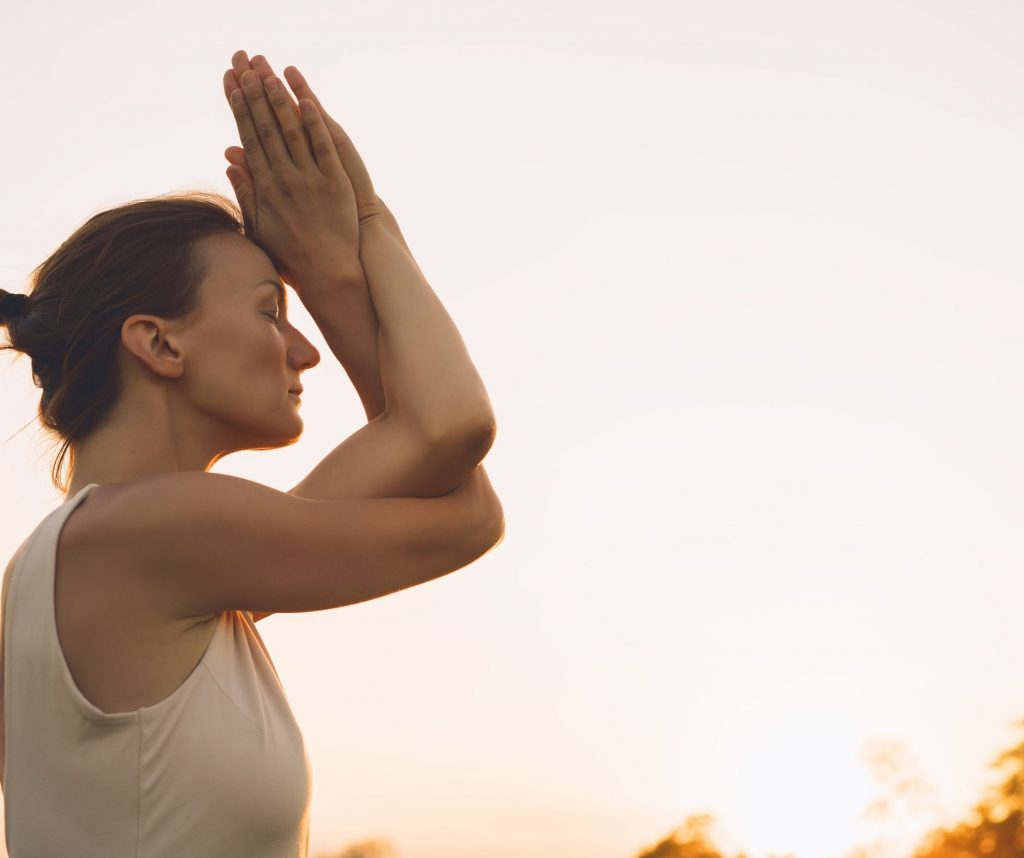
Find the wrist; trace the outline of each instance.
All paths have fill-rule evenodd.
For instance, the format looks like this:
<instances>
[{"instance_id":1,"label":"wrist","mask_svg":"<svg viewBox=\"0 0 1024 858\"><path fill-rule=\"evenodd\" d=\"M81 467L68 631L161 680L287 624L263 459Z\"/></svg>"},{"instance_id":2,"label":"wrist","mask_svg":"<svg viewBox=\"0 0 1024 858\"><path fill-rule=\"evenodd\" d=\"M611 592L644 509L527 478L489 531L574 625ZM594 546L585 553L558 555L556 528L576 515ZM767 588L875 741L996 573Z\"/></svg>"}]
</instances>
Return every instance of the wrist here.
<instances>
[{"instance_id":1,"label":"wrist","mask_svg":"<svg viewBox=\"0 0 1024 858\"><path fill-rule=\"evenodd\" d=\"M369 290L366 278L361 263L341 269L332 269L328 271L313 271L290 277L288 281L305 305L323 299L335 298L340 294L345 294L360 290Z\"/></svg>"}]
</instances>

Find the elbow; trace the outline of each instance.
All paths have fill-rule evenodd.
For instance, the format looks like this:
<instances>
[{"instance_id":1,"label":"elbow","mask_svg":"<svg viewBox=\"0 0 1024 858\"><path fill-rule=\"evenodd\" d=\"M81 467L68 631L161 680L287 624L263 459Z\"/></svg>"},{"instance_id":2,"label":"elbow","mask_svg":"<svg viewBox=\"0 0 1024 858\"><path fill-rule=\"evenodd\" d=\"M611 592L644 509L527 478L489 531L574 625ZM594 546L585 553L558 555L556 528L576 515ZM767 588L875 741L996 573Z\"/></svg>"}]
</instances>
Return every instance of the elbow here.
<instances>
[{"instance_id":1,"label":"elbow","mask_svg":"<svg viewBox=\"0 0 1024 858\"><path fill-rule=\"evenodd\" d=\"M494 427L485 428L479 427L471 430L455 431L423 437L424 455L429 461L428 466L432 473L436 474L440 485L446 486L443 493L450 491L461 482L480 465L493 444L495 433Z\"/></svg>"},{"instance_id":2,"label":"elbow","mask_svg":"<svg viewBox=\"0 0 1024 858\"><path fill-rule=\"evenodd\" d=\"M481 460L492 447L496 436L496 425L493 418L486 422L475 424L471 429L467 431L467 442L475 448L479 450Z\"/></svg>"},{"instance_id":3,"label":"elbow","mask_svg":"<svg viewBox=\"0 0 1024 858\"><path fill-rule=\"evenodd\" d=\"M463 443L475 448L483 447L484 452L490 448L496 434L496 416L485 393L482 397L471 397L467 395L456 400L457 405L450 404L438 410L428 419L422 415L418 421L427 440L439 443Z\"/></svg>"},{"instance_id":4,"label":"elbow","mask_svg":"<svg viewBox=\"0 0 1024 858\"><path fill-rule=\"evenodd\" d=\"M478 455L477 463L483 459L492 447L496 436L496 424L492 416L487 418L467 420L456 426L451 427L433 434L431 439L432 443L445 447L457 446L474 455Z\"/></svg>"},{"instance_id":5,"label":"elbow","mask_svg":"<svg viewBox=\"0 0 1024 858\"><path fill-rule=\"evenodd\" d=\"M503 541L505 536L505 522L504 511L499 500L497 503L496 524L492 532L493 538L491 548L495 547Z\"/></svg>"},{"instance_id":6,"label":"elbow","mask_svg":"<svg viewBox=\"0 0 1024 858\"><path fill-rule=\"evenodd\" d=\"M485 554L500 544L505 538L505 522L504 509L498 496L490 488L486 499L481 506L481 522L478 529L478 533L481 539L480 550L480 555Z\"/></svg>"},{"instance_id":7,"label":"elbow","mask_svg":"<svg viewBox=\"0 0 1024 858\"><path fill-rule=\"evenodd\" d=\"M491 427L477 427L459 432L455 432L435 443L434 449L440 451L453 463L453 468L460 474L468 473L480 465L493 445L496 429Z\"/></svg>"},{"instance_id":8,"label":"elbow","mask_svg":"<svg viewBox=\"0 0 1024 858\"><path fill-rule=\"evenodd\" d=\"M493 446L496 434L496 428L493 423L489 425L479 426L467 432L466 441L474 467L480 464Z\"/></svg>"}]
</instances>

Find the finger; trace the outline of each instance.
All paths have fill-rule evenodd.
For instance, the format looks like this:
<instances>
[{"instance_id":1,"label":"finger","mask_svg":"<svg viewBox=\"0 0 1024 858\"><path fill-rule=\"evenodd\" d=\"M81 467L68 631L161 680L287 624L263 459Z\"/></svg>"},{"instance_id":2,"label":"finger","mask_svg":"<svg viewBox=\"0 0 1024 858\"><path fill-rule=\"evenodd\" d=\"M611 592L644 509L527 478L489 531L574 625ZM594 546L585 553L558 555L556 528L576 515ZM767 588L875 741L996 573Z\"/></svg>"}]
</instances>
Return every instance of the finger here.
<instances>
[{"instance_id":1,"label":"finger","mask_svg":"<svg viewBox=\"0 0 1024 858\"><path fill-rule=\"evenodd\" d=\"M252 174L244 148L231 145L225 152L225 156L236 169L227 168L228 177L235 189L246 223L251 223L254 212L255 195ZM231 56L232 68L226 71L223 77L225 96L230 101L231 92L241 88L240 76L251 67L249 59L244 50L238 50Z\"/></svg>"},{"instance_id":2,"label":"finger","mask_svg":"<svg viewBox=\"0 0 1024 858\"><path fill-rule=\"evenodd\" d=\"M226 159L231 163L244 168L248 173L248 167L244 149L236 146L231 146L226 149L224 153Z\"/></svg>"},{"instance_id":3,"label":"finger","mask_svg":"<svg viewBox=\"0 0 1024 858\"><path fill-rule=\"evenodd\" d=\"M336 148L322 116L319 110L311 100L305 99L300 99L300 109L302 113L305 129L309 134L317 164L324 175L333 178L345 177L345 173Z\"/></svg>"},{"instance_id":4,"label":"finger","mask_svg":"<svg viewBox=\"0 0 1024 858\"><path fill-rule=\"evenodd\" d=\"M240 205L243 209L243 214L249 223L253 220L255 194L251 172L248 167L244 151L239 147L232 146L227 148L224 153L231 166L225 169L229 180L236 191L236 197L241 192L242 196L239 196ZM242 197L246 199L246 206L242 206Z\"/></svg>"},{"instance_id":5,"label":"finger","mask_svg":"<svg viewBox=\"0 0 1024 858\"><path fill-rule=\"evenodd\" d=\"M265 56L261 54L257 54L252 57L249 62L251 68L257 72L262 77L267 77L274 74L273 70Z\"/></svg>"},{"instance_id":6,"label":"finger","mask_svg":"<svg viewBox=\"0 0 1024 858\"><path fill-rule=\"evenodd\" d=\"M262 55L254 55L250 61L251 68L257 72L264 79L275 75L267 59ZM299 109L295 100L287 88L282 87L290 103L297 121L301 121Z\"/></svg>"},{"instance_id":7,"label":"finger","mask_svg":"<svg viewBox=\"0 0 1024 858\"><path fill-rule=\"evenodd\" d=\"M282 72L298 98L307 98L313 101L327 122L333 121L315 94L302 74L293 66L289 66Z\"/></svg>"},{"instance_id":8,"label":"finger","mask_svg":"<svg viewBox=\"0 0 1024 858\"><path fill-rule=\"evenodd\" d=\"M224 90L226 98L230 97L230 93L235 89L240 89L241 85L234 69L229 69L224 73L223 80ZM288 90L284 90L292 104L295 116L299 118L299 110ZM254 63L260 57L253 57ZM269 69L269 64L264 63ZM261 76L266 76L261 72ZM272 72L267 73L272 75Z\"/></svg>"},{"instance_id":9,"label":"finger","mask_svg":"<svg viewBox=\"0 0 1024 858\"><path fill-rule=\"evenodd\" d=\"M237 89L241 89L240 76L251 67L245 50L238 50L231 56L232 68L225 72L222 80L225 92L225 97L230 101L231 93ZM241 162L246 168L246 172L251 182L251 174L245 161L244 149L237 147L229 147L229 151L234 150L241 154ZM225 156L232 160L226 151ZM240 163L236 159L233 163Z\"/></svg>"},{"instance_id":10,"label":"finger","mask_svg":"<svg viewBox=\"0 0 1024 858\"><path fill-rule=\"evenodd\" d=\"M241 89L235 89L229 98L229 103L236 121L240 140L244 148L254 183L269 177L272 172L271 167L256 130L247 102Z\"/></svg>"},{"instance_id":11,"label":"finger","mask_svg":"<svg viewBox=\"0 0 1024 858\"><path fill-rule=\"evenodd\" d=\"M223 79L225 91L225 97L230 99L230 93L235 89L241 89L241 77L244 72L250 69L250 65L249 60L245 51L241 50L234 53L231 59L232 64L232 68L226 71Z\"/></svg>"},{"instance_id":12,"label":"finger","mask_svg":"<svg viewBox=\"0 0 1024 858\"><path fill-rule=\"evenodd\" d=\"M324 119L329 130L343 167L356 193L362 196L368 201L373 200L375 196L373 185L367 170L359 154L351 140L340 124L333 120L324 108L304 77L295 66L289 66L284 69L284 73L292 89L299 98L307 98L314 102Z\"/></svg>"},{"instance_id":13,"label":"finger","mask_svg":"<svg viewBox=\"0 0 1024 858\"><path fill-rule=\"evenodd\" d=\"M317 165L302 119L296 115L286 88L277 76L270 75L263 78L267 99L273 110L292 163L300 169L311 169Z\"/></svg>"},{"instance_id":14,"label":"finger","mask_svg":"<svg viewBox=\"0 0 1024 858\"><path fill-rule=\"evenodd\" d=\"M249 58L244 50L239 50L234 53L231 58L232 71L233 71L238 87L241 87L241 78L245 71L251 68Z\"/></svg>"},{"instance_id":15,"label":"finger","mask_svg":"<svg viewBox=\"0 0 1024 858\"><path fill-rule=\"evenodd\" d=\"M244 227L247 234L253 234L255 206L255 197L253 183L250 175L233 164L226 168L227 177L233 188L242 214Z\"/></svg>"},{"instance_id":16,"label":"finger","mask_svg":"<svg viewBox=\"0 0 1024 858\"><path fill-rule=\"evenodd\" d=\"M272 106L267 99L267 93L258 74L251 69L244 72L241 79L243 93L259 141L265 153L266 159L274 171L284 171L294 166Z\"/></svg>"},{"instance_id":17,"label":"finger","mask_svg":"<svg viewBox=\"0 0 1024 858\"><path fill-rule=\"evenodd\" d=\"M240 84L236 77L233 69L229 69L224 74L222 80L224 90L224 94L226 99L230 98L230 93L235 89L240 89Z\"/></svg>"},{"instance_id":18,"label":"finger","mask_svg":"<svg viewBox=\"0 0 1024 858\"><path fill-rule=\"evenodd\" d=\"M299 129L303 127L302 117L298 105L286 86L281 85L280 90L291 112L292 120L286 125L287 117L282 117L284 105L270 100L278 114L278 119L283 129L293 127ZM269 62L263 54L253 55L249 62L250 67L260 75L262 79L277 78ZM304 162L310 165L316 162L309 146L309 140L304 140L305 144L298 153L299 158L303 158ZM293 143L288 138L288 132L285 137L294 162L299 165L300 161L296 159L296 152L292 149ZM300 141L295 141L296 145Z\"/></svg>"},{"instance_id":19,"label":"finger","mask_svg":"<svg viewBox=\"0 0 1024 858\"><path fill-rule=\"evenodd\" d=\"M233 186L237 189L240 183L251 189L253 184L251 175L246 167L235 162L232 162L226 169L226 173Z\"/></svg>"}]
</instances>

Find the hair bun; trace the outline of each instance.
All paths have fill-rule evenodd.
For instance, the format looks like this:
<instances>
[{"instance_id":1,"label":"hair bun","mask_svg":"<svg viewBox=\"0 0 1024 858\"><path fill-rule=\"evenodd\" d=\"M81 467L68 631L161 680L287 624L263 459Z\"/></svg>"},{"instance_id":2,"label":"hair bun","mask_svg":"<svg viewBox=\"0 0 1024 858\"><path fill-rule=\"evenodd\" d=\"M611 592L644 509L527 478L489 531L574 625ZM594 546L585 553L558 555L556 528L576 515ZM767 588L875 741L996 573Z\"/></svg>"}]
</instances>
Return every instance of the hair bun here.
<instances>
[{"instance_id":1,"label":"hair bun","mask_svg":"<svg viewBox=\"0 0 1024 858\"><path fill-rule=\"evenodd\" d=\"M0 324L4 324L11 320L19 317L26 313L29 307L30 299L28 295L21 293L9 293L4 290L0 290Z\"/></svg>"}]
</instances>

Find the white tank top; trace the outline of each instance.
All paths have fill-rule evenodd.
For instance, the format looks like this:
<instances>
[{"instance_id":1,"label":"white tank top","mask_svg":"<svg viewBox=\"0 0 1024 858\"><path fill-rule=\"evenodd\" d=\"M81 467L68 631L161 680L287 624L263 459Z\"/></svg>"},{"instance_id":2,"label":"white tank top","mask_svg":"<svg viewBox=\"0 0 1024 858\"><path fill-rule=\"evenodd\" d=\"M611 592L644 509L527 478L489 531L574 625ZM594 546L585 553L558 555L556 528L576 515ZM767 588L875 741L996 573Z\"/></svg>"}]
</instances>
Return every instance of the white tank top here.
<instances>
[{"instance_id":1,"label":"white tank top","mask_svg":"<svg viewBox=\"0 0 1024 858\"><path fill-rule=\"evenodd\" d=\"M75 684L57 638L54 602L56 544L63 524L96 484L92 482L47 515L19 547L10 574L3 625L6 752L3 781L7 848L11 858L74 856L90 858L308 858L311 770L303 739L269 655L248 611L222 611L207 649L193 672L163 701L129 712L105 713L87 700Z\"/></svg>"}]
</instances>

